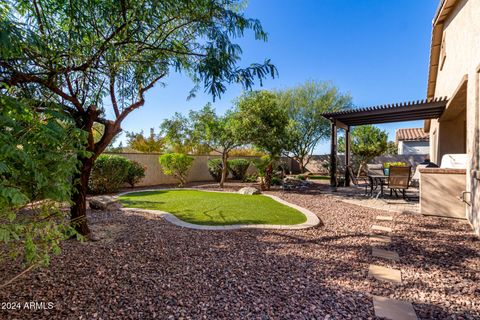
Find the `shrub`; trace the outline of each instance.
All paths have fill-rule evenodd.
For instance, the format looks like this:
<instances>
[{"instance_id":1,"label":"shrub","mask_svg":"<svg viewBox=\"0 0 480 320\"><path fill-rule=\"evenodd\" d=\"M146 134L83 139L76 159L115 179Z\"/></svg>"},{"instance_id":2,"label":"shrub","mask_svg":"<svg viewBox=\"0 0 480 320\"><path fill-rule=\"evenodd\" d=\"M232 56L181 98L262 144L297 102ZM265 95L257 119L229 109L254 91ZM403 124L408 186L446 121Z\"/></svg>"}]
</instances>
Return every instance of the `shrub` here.
<instances>
[{"instance_id":1,"label":"shrub","mask_svg":"<svg viewBox=\"0 0 480 320\"><path fill-rule=\"evenodd\" d=\"M222 166L222 160L218 158L213 158L215 159L210 159L207 164L208 170L210 174L214 179L216 182L220 182L221 180L223 164ZM227 171L227 175L228 177L228 173Z\"/></svg>"},{"instance_id":2,"label":"shrub","mask_svg":"<svg viewBox=\"0 0 480 320\"><path fill-rule=\"evenodd\" d=\"M130 165L128 169L128 173L126 178L126 182L130 184L132 188L145 177L145 168L139 163L135 161L130 161Z\"/></svg>"},{"instance_id":3,"label":"shrub","mask_svg":"<svg viewBox=\"0 0 480 320\"><path fill-rule=\"evenodd\" d=\"M391 165L392 166L408 166L408 164L404 162L385 162L383 165L384 169L389 169Z\"/></svg>"},{"instance_id":4,"label":"shrub","mask_svg":"<svg viewBox=\"0 0 480 320\"><path fill-rule=\"evenodd\" d=\"M330 178L330 176L316 175L309 175L308 178L310 180L329 180Z\"/></svg>"},{"instance_id":5,"label":"shrub","mask_svg":"<svg viewBox=\"0 0 480 320\"><path fill-rule=\"evenodd\" d=\"M297 179L300 180L305 181L307 179L305 175L297 175Z\"/></svg>"},{"instance_id":6,"label":"shrub","mask_svg":"<svg viewBox=\"0 0 480 320\"><path fill-rule=\"evenodd\" d=\"M271 180L273 172L272 168L275 161L269 156L262 156L261 158L257 159L254 160L253 163L257 170L258 174L260 178L260 186L262 190L269 190L271 184Z\"/></svg>"},{"instance_id":7,"label":"shrub","mask_svg":"<svg viewBox=\"0 0 480 320\"><path fill-rule=\"evenodd\" d=\"M129 169L131 166L131 161L121 156L109 155L100 155L96 160L90 177L88 186L91 193L98 194L117 192L127 180Z\"/></svg>"},{"instance_id":8,"label":"shrub","mask_svg":"<svg viewBox=\"0 0 480 320\"><path fill-rule=\"evenodd\" d=\"M258 180L258 174L251 174L253 175L248 175L244 177L243 182L257 182Z\"/></svg>"},{"instance_id":9,"label":"shrub","mask_svg":"<svg viewBox=\"0 0 480 320\"><path fill-rule=\"evenodd\" d=\"M282 184L282 180L279 178L274 176L273 178L272 176L271 185L277 186Z\"/></svg>"},{"instance_id":10,"label":"shrub","mask_svg":"<svg viewBox=\"0 0 480 320\"><path fill-rule=\"evenodd\" d=\"M182 187L186 184L186 180L188 172L194 160L194 158L182 153L169 153L159 156L159 162L161 167L164 174L174 176L179 182L179 186Z\"/></svg>"},{"instance_id":11,"label":"shrub","mask_svg":"<svg viewBox=\"0 0 480 320\"><path fill-rule=\"evenodd\" d=\"M16 99L0 94L0 244L0 265L4 266L7 259L16 261L22 259L27 269L39 265L43 266L49 263L51 254L59 254L61 241L75 235L79 236L71 225L66 212L60 209L60 203L69 201L72 191L72 177L78 169L77 154L87 155L83 147L86 142L86 135L84 131L75 128L73 120L57 110L47 110L39 116L32 104L37 101ZM1 278L0 287L16 278Z\"/></svg>"},{"instance_id":12,"label":"shrub","mask_svg":"<svg viewBox=\"0 0 480 320\"><path fill-rule=\"evenodd\" d=\"M231 159L233 160L228 160L228 167L232 174L232 175L235 180L243 180L245 177L248 168L251 162L245 159Z\"/></svg>"}]
</instances>

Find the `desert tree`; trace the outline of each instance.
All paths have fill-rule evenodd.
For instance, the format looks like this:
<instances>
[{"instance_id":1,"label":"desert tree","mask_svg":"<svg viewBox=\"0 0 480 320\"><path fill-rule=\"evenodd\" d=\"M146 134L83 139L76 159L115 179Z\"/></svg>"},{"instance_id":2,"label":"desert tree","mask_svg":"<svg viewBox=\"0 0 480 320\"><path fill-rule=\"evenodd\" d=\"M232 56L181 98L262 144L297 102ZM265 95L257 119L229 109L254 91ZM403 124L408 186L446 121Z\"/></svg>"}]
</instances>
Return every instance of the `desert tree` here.
<instances>
[{"instance_id":1,"label":"desert tree","mask_svg":"<svg viewBox=\"0 0 480 320\"><path fill-rule=\"evenodd\" d=\"M330 122L322 116L322 113L339 111L351 107L351 97L347 94L342 93L334 86L327 82L322 82L308 81L303 84L289 89L278 91L276 93L278 97L280 106L286 109L290 120L287 137L285 145L285 155L297 161L300 167L301 173L305 172L305 167L309 162L315 148L320 141L329 139L330 133Z\"/></svg>"},{"instance_id":2,"label":"desert tree","mask_svg":"<svg viewBox=\"0 0 480 320\"><path fill-rule=\"evenodd\" d=\"M78 232L85 235L90 233L86 218L86 196L88 181L95 159L106 149L110 142L121 130L122 122L134 111L144 105L146 93L157 84L165 84L170 74L180 71L191 77L194 83L190 96L202 87L215 98L220 97L230 83L240 83L247 89L251 88L256 80L275 75L276 69L268 60L260 64L252 64L243 68L239 66L242 50L233 40L243 36L247 30L252 30L256 39L265 41L267 36L258 20L247 18L243 12L243 2L239 0L84 0L80 1L50 0L7 0L0 5L1 30L0 75L1 93L13 97L28 96L39 100L63 104L63 111L73 118L77 127L88 133L86 148L88 155L78 154L80 169L75 178L73 201L70 214ZM98 141L94 140L93 125L100 122L104 127L104 132Z\"/></svg>"},{"instance_id":3,"label":"desert tree","mask_svg":"<svg viewBox=\"0 0 480 320\"><path fill-rule=\"evenodd\" d=\"M147 136L144 135L143 131L137 132L139 133L133 132L126 132L127 140L127 144L128 148L136 151L141 152L149 153L156 152L158 153L163 151L165 142L164 139L160 133L155 133L154 128L150 128L150 134Z\"/></svg>"},{"instance_id":4,"label":"desert tree","mask_svg":"<svg viewBox=\"0 0 480 320\"><path fill-rule=\"evenodd\" d=\"M221 155L221 161L222 167L220 183L222 189L228 174L228 164L229 153L244 142L242 132L243 130L241 121L238 113L232 110L228 110L224 115L218 115L209 103L198 111L190 111L187 117L179 115L170 120L166 120L162 125L166 133L166 139L176 145L190 145L192 149L196 150L201 149L207 152L214 152Z\"/></svg>"},{"instance_id":5,"label":"desert tree","mask_svg":"<svg viewBox=\"0 0 480 320\"><path fill-rule=\"evenodd\" d=\"M353 128L351 132L351 151L353 160L358 163L358 171L357 175L360 176L365 165L376 157L384 154L387 149L387 140L388 136L387 132L373 125L361 125ZM341 152L345 152L345 140L343 136L339 138L338 145L338 150Z\"/></svg>"},{"instance_id":6,"label":"desert tree","mask_svg":"<svg viewBox=\"0 0 480 320\"><path fill-rule=\"evenodd\" d=\"M236 100L236 112L238 112L241 123L245 141L249 144L253 145L268 155L262 158L262 165L256 166L264 168L262 186L269 191L273 170L273 165L280 157L285 148L288 132L287 128L290 122L286 108L282 107L279 103L278 97L272 92L264 90L256 91L246 92Z\"/></svg>"}]
</instances>

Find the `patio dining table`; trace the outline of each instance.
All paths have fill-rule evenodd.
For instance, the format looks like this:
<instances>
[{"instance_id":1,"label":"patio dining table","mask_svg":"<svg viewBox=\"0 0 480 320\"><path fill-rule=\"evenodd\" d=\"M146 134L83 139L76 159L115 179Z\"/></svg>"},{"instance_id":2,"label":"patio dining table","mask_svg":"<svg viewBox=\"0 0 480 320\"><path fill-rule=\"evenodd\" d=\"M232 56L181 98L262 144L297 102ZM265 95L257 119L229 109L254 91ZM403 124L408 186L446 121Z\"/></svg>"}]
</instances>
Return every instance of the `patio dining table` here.
<instances>
[{"instance_id":1,"label":"patio dining table","mask_svg":"<svg viewBox=\"0 0 480 320\"><path fill-rule=\"evenodd\" d=\"M375 198L378 200L379 196L384 197L384 186L387 184L386 181L388 179L388 175L380 174L369 174L367 175L370 180L370 188L371 186L370 193L373 198L373 191L377 189L380 185L380 189L377 194Z\"/></svg>"}]
</instances>

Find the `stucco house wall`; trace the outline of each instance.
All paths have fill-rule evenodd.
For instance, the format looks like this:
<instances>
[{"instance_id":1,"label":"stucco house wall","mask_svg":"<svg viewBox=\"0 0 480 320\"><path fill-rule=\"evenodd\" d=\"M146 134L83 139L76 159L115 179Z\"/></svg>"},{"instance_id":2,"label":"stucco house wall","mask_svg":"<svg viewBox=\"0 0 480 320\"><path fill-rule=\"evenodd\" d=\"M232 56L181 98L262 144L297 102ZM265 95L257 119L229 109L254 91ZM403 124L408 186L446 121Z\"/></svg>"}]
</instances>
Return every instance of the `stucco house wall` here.
<instances>
[{"instance_id":1,"label":"stucco house wall","mask_svg":"<svg viewBox=\"0 0 480 320\"><path fill-rule=\"evenodd\" d=\"M479 211L480 207L479 170L479 99L480 45L480 0L459 0L443 22L442 50L438 61L431 61L431 65L438 62L438 68L436 78L434 96L439 97L447 96L451 102L453 98L459 101L454 104L448 105L444 113L456 115L445 120L432 120L429 129L431 146L429 151L433 162L440 162L442 155L446 153L467 153L469 157L466 173L466 189L472 193L466 197L467 204L466 215L476 233L480 235L480 224ZM449 108L455 108L459 111L452 112ZM433 84L429 83L429 91ZM464 89L460 90L463 82ZM446 3L454 3L450 0Z\"/></svg>"},{"instance_id":2,"label":"stucco house wall","mask_svg":"<svg viewBox=\"0 0 480 320\"><path fill-rule=\"evenodd\" d=\"M430 151L429 141L399 141L398 144L398 154L401 155L428 155Z\"/></svg>"}]
</instances>

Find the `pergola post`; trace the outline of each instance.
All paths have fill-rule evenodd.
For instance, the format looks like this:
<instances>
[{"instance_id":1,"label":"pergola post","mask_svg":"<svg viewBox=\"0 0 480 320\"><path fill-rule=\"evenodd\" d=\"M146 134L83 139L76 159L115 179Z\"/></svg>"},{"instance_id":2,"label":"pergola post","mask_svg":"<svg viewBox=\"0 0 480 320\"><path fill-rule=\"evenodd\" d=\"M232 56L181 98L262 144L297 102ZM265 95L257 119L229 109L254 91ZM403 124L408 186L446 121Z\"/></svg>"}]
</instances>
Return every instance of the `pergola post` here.
<instances>
[{"instance_id":1,"label":"pergola post","mask_svg":"<svg viewBox=\"0 0 480 320\"><path fill-rule=\"evenodd\" d=\"M330 184L331 188L335 191L337 186L337 178L336 174L337 170L337 131L336 122L334 118L331 122L331 145L330 166Z\"/></svg>"},{"instance_id":2,"label":"pergola post","mask_svg":"<svg viewBox=\"0 0 480 320\"><path fill-rule=\"evenodd\" d=\"M345 131L345 186L348 187L350 186L350 174L348 168L348 166L350 166L351 159L350 148L350 127L349 125Z\"/></svg>"}]
</instances>

